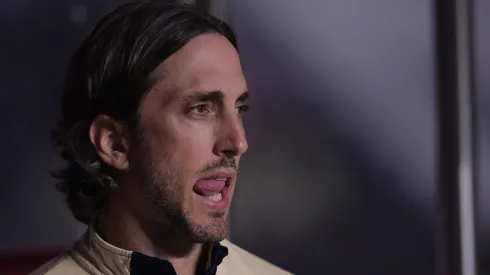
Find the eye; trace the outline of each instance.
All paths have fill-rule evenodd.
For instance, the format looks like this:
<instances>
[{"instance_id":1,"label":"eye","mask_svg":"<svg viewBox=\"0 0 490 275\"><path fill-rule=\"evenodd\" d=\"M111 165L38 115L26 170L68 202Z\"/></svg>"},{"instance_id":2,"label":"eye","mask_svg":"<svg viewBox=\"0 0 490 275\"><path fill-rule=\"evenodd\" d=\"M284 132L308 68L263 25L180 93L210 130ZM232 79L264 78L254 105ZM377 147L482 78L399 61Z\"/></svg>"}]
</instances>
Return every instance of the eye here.
<instances>
[{"instance_id":1,"label":"eye","mask_svg":"<svg viewBox=\"0 0 490 275\"><path fill-rule=\"evenodd\" d=\"M241 105L243 106L238 106L236 109L236 113L241 116L243 116L245 112L249 111L250 109L251 108L247 105Z\"/></svg>"},{"instance_id":2,"label":"eye","mask_svg":"<svg viewBox=\"0 0 490 275\"><path fill-rule=\"evenodd\" d=\"M198 104L191 106L188 110L190 114L200 115L204 115L210 111L209 108L208 104L201 103L203 104Z\"/></svg>"}]
</instances>

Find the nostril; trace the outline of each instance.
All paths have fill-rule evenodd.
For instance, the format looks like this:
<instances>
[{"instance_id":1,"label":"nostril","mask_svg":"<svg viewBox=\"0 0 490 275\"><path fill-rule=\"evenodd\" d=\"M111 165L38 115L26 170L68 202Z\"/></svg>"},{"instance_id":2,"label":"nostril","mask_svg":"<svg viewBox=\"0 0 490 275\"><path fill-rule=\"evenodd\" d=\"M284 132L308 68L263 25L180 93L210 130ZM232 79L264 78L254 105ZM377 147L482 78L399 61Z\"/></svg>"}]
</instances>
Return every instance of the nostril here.
<instances>
[{"instance_id":1,"label":"nostril","mask_svg":"<svg viewBox=\"0 0 490 275\"><path fill-rule=\"evenodd\" d=\"M236 156L238 154L233 150L225 150L221 152L228 158L232 158Z\"/></svg>"}]
</instances>

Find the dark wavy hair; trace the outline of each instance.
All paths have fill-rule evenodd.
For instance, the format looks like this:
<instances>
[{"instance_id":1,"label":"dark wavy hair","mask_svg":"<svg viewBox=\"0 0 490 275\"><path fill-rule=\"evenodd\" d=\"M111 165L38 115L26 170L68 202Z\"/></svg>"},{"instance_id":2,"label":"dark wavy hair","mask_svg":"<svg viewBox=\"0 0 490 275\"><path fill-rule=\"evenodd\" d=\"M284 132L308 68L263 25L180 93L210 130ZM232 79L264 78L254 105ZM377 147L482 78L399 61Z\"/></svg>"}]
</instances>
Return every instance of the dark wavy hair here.
<instances>
[{"instance_id":1,"label":"dark wavy hair","mask_svg":"<svg viewBox=\"0 0 490 275\"><path fill-rule=\"evenodd\" d=\"M75 52L69 62L64 89L61 99L61 118L52 134L53 143L60 149L60 154L67 166L52 174L58 180L57 187L65 196L66 201L76 219L87 224L101 211L106 203L110 191L118 187L114 169L104 163L98 156L89 138L89 127L98 114L108 115L132 131L137 131L138 110L142 100L154 83L152 73L157 66L196 36L206 33L218 33L224 36L237 48L235 37L229 26L216 18L194 7L156 1L137 1L122 5L101 19L89 35Z\"/></svg>"}]
</instances>

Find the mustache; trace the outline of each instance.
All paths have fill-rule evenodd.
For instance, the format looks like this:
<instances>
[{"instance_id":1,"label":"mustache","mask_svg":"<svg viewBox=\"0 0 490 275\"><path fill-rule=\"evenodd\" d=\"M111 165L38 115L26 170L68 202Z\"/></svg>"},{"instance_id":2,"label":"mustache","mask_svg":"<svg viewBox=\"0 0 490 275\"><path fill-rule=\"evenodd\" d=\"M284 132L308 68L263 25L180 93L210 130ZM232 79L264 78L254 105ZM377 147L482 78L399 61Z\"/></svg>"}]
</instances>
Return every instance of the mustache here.
<instances>
[{"instance_id":1,"label":"mustache","mask_svg":"<svg viewBox=\"0 0 490 275\"><path fill-rule=\"evenodd\" d=\"M221 168L231 168L237 170L238 168L236 163L235 158L231 157L224 157L218 161L211 163L205 166L201 172L204 173L209 172L216 169Z\"/></svg>"}]
</instances>

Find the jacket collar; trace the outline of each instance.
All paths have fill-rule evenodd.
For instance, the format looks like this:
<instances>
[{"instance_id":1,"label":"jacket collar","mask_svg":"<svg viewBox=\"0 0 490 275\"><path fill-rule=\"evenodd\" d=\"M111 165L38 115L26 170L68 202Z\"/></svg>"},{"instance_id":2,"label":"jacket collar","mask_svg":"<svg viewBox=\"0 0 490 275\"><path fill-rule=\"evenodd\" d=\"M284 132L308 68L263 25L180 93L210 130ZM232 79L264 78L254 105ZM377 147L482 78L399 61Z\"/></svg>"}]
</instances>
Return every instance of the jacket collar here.
<instances>
[{"instance_id":1,"label":"jacket collar","mask_svg":"<svg viewBox=\"0 0 490 275\"><path fill-rule=\"evenodd\" d=\"M95 231L93 226L90 226L87 231L76 244L71 253L75 261L84 269L91 274L104 274L111 275L120 274L127 275L150 274L149 272L154 272L160 274L176 274L170 262L156 258L150 257L140 253L122 249L112 245L102 239ZM205 274L215 274L218 266L228 254L228 248L216 242L212 250L210 267Z\"/></svg>"}]
</instances>

